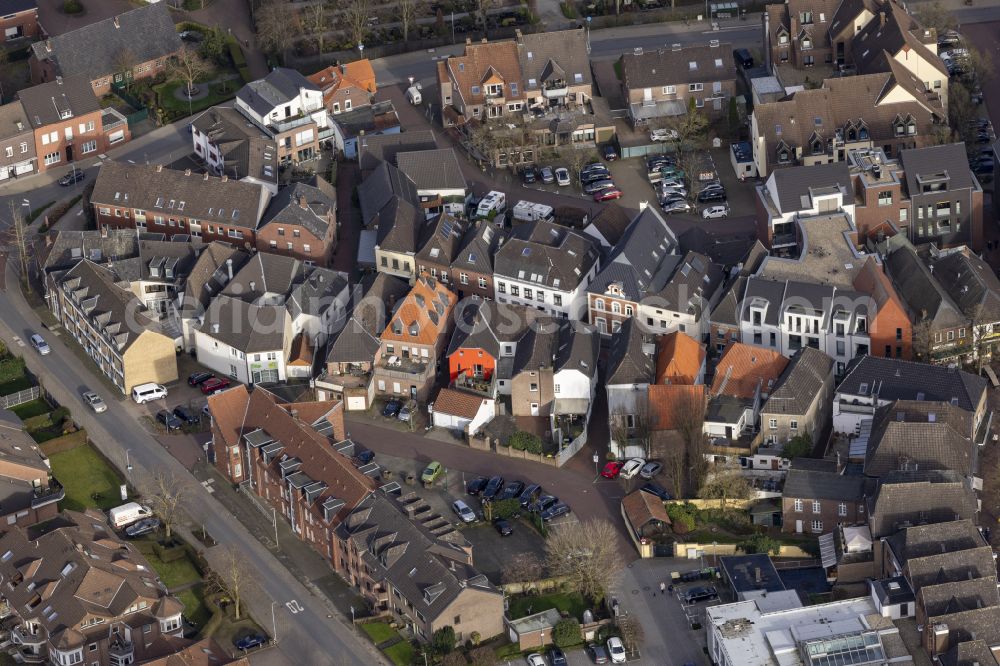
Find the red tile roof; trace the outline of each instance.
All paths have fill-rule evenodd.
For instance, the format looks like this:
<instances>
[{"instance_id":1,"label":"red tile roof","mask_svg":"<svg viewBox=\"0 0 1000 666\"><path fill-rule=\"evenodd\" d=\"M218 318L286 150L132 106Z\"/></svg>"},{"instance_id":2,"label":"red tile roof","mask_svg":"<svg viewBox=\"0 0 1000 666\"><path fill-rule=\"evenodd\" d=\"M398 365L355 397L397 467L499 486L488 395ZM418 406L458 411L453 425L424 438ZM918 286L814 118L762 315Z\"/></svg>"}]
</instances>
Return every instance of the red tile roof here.
<instances>
[{"instance_id":1,"label":"red tile roof","mask_svg":"<svg viewBox=\"0 0 1000 666\"><path fill-rule=\"evenodd\" d=\"M434 403L434 410L446 414L471 419L476 416L485 399L480 396L454 389L444 388L439 393Z\"/></svg>"},{"instance_id":2,"label":"red tile roof","mask_svg":"<svg viewBox=\"0 0 1000 666\"><path fill-rule=\"evenodd\" d=\"M650 426L653 431L663 431L677 429L685 415L692 410L696 410L702 416L707 403L704 385L664 384L649 384L648 389L648 395Z\"/></svg>"},{"instance_id":3,"label":"red tile roof","mask_svg":"<svg viewBox=\"0 0 1000 666\"><path fill-rule=\"evenodd\" d=\"M670 526L671 522L663 502L653 495L644 491L638 490L626 496L621 502L626 516L633 527L638 530L648 523L655 520Z\"/></svg>"},{"instance_id":4,"label":"red tile roof","mask_svg":"<svg viewBox=\"0 0 1000 666\"><path fill-rule=\"evenodd\" d=\"M705 347L683 332L676 331L662 337L659 342L657 358L656 379L656 384L694 384L705 361L706 357Z\"/></svg>"},{"instance_id":5,"label":"red tile roof","mask_svg":"<svg viewBox=\"0 0 1000 666\"><path fill-rule=\"evenodd\" d=\"M740 343L733 343L725 350L716 367L711 391L711 395L724 395L740 398L753 398L759 385L763 393L768 393L790 361L778 352L761 347Z\"/></svg>"}]
</instances>

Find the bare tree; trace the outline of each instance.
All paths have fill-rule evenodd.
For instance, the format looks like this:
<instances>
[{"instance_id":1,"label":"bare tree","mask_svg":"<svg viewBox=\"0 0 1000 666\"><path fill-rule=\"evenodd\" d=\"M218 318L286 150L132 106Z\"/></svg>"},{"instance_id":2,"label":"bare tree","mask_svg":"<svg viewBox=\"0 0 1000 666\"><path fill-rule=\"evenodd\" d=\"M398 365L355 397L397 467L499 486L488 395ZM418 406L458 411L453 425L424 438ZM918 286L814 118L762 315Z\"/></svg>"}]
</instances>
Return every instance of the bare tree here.
<instances>
[{"instance_id":1,"label":"bare tree","mask_svg":"<svg viewBox=\"0 0 1000 666\"><path fill-rule=\"evenodd\" d=\"M169 61L168 70L172 76L178 77L186 82L189 97L193 92L195 80L212 70L210 66L194 49L184 46L177 52L176 56Z\"/></svg>"},{"instance_id":2,"label":"bare tree","mask_svg":"<svg viewBox=\"0 0 1000 666\"><path fill-rule=\"evenodd\" d=\"M476 18L481 23L484 36L488 36L488 18L489 10L494 6L494 0L476 0Z\"/></svg>"},{"instance_id":3,"label":"bare tree","mask_svg":"<svg viewBox=\"0 0 1000 666\"><path fill-rule=\"evenodd\" d=\"M984 303L980 301L969 306L964 310L967 318L970 338L970 348L971 358L975 361L977 371L980 375L987 356L990 352L990 347L986 337L992 332L992 324L996 322L996 317L991 317L985 307Z\"/></svg>"},{"instance_id":4,"label":"bare tree","mask_svg":"<svg viewBox=\"0 0 1000 666\"><path fill-rule=\"evenodd\" d=\"M164 528L166 542L171 540L173 527L179 522L184 505L188 498L189 492L188 486L170 473L157 472L149 477L143 487L143 496L159 519Z\"/></svg>"},{"instance_id":5,"label":"bare tree","mask_svg":"<svg viewBox=\"0 0 1000 666\"><path fill-rule=\"evenodd\" d=\"M305 10L305 20L307 29L316 45L320 54L324 53L325 41L325 34L327 30L327 15L325 2L319 2L309 6Z\"/></svg>"},{"instance_id":6,"label":"bare tree","mask_svg":"<svg viewBox=\"0 0 1000 666\"><path fill-rule=\"evenodd\" d=\"M644 631L639 619L630 613L620 617L617 622L624 648L634 656L638 653L639 648L644 640Z\"/></svg>"},{"instance_id":7,"label":"bare tree","mask_svg":"<svg viewBox=\"0 0 1000 666\"><path fill-rule=\"evenodd\" d=\"M551 534L545 542L546 560L550 574L555 577L565 577L570 587L597 602L603 599L620 572L622 562L617 546L617 535L615 529L609 521L601 519L562 525Z\"/></svg>"},{"instance_id":8,"label":"bare tree","mask_svg":"<svg viewBox=\"0 0 1000 666\"><path fill-rule=\"evenodd\" d=\"M628 426L628 418L629 414L624 403L612 409L609 418L610 439L618 445L623 452L627 444L631 434L631 430Z\"/></svg>"},{"instance_id":9,"label":"bare tree","mask_svg":"<svg viewBox=\"0 0 1000 666\"><path fill-rule=\"evenodd\" d=\"M484 645L473 650L469 654L471 661L471 666L495 666L499 663L496 655L493 649Z\"/></svg>"},{"instance_id":10,"label":"bare tree","mask_svg":"<svg viewBox=\"0 0 1000 666\"><path fill-rule=\"evenodd\" d=\"M692 184L696 181L695 168L698 164L698 160L704 155L709 124L708 118L696 105L694 97L688 99L688 107L686 113L657 120L654 124L655 128L669 129L672 135L672 143L677 167L684 171ZM695 194L693 186L689 192L689 198L693 198Z\"/></svg>"},{"instance_id":11,"label":"bare tree","mask_svg":"<svg viewBox=\"0 0 1000 666\"><path fill-rule=\"evenodd\" d=\"M952 12L943 7L938 0L932 2L924 3L920 5L917 11L917 16L923 27L936 30L938 37L949 31L957 30L958 24L957 20Z\"/></svg>"},{"instance_id":12,"label":"bare tree","mask_svg":"<svg viewBox=\"0 0 1000 666\"><path fill-rule=\"evenodd\" d=\"M264 49L273 53L280 54L290 48L298 32L297 22L289 11L287 3L280 3L276 0L268 0L259 7L257 12L256 27L258 40Z\"/></svg>"},{"instance_id":13,"label":"bare tree","mask_svg":"<svg viewBox=\"0 0 1000 666\"><path fill-rule=\"evenodd\" d=\"M370 0L347 0L343 6L343 16L346 23L346 28L353 45L362 44L365 36L367 34L371 8L371 4Z\"/></svg>"},{"instance_id":14,"label":"bare tree","mask_svg":"<svg viewBox=\"0 0 1000 666\"><path fill-rule=\"evenodd\" d=\"M749 500L753 493L752 488L745 478L738 471L726 471L713 476L701 487L700 496L704 499L719 499L723 510L727 510L727 503L730 499L735 500Z\"/></svg>"},{"instance_id":15,"label":"bare tree","mask_svg":"<svg viewBox=\"0 0 1000 666\"><path fill-rule=\"evenodd\" d=\"M933 322L924 314L912 327L913 350L915 359L929 364L931 358L931 353L933 349Z\"/></svg>"},{"instance_id":16,"label":"bare tree","mask_svg":"<svg viewBox=\"0 0 1000 666\"><path fill-rule=\"evenodd\" d=\"M126 47L119 50L114 57L114 74L115 78L121 77L122 82L126 90L130 90L131 85L133 81L135 68L138 63L138 59L134 51L130 47Z\"/></svg>"},{"instance_id":17,"label":"bare tree","mask_svg":"<svg viewBox=\"0 0 1000 666\"><path fill-rule=\"evenodd\" d=\"M13 250L17 253L20 272L19 278L24 284L28 283L29 275L28 268L29 256L26 224L19 207L12 199L9 204L9 208L11 213L11 222L10 235L14 244Z\"/></svg>"},{"instance_id":18,"label":"bare tree","mask_svg":"<svg viewBox=\"0 0 1000 666\"><path fill-rule=\"evenodd\" d=\"M228 595L234 603L235 620L241 619L242 601L245 595L256 585L255 578L257 574L247 561L241 551L230 545L225 550L221 560L217 562L218 569L213 569L211 581L214 588Z\"/></svg>"},{"instance_id":19,"label":"bare tree","mask_svg":"<svg viewBox=\"0 0 1000 666\"><path fill-rule=\"evenodd\" d=\"M676 427L684 446L684 463L686 483L685 487L687 492L693 493L695 489L699 488L707 470L707 463L704 456L707 446L706 437L703 430L706 402L702 393L684 392L674 400L673 411Z\"/></svg>"},{"instance_id":20,"label":"bare tree","mask_svg":"<svg viewBox=\"0 0 1000 666\"><path fill-rule=\"evenodd\" d=\"M675 441L673 446L668 444L662 448L662 452L659 456L663 462L665 474L669 480L674 498L680 498L684 497L685 478L688 476L686 462L687 458L686 451L682 442L679 443Z\"/></svg>"},{"instance_id":21,"label":"bare tree","mask_svg":"<svg viewBox=\"0 0 1000 666\"><path fill-rule=\"evenodd\" d=\"M507 559L501 570L501 578L504 583L533 583L541 578L543 574L543 565L536 554L529 552L521 552Z\"/></svg>"},{"instance_id":22,"label":"bare tree","mask_svg":"<svg viewBox=\"0 0 1000 666\"><path fill-rule=\"evenodd\" d=\"M398 0L397 5L399 12L399 21L402 28L403 38L404 42L408 42L408 37L410 29L415 26L416 19L424 11L425 7L424 0Z\"/></svg>"}]
</instances>

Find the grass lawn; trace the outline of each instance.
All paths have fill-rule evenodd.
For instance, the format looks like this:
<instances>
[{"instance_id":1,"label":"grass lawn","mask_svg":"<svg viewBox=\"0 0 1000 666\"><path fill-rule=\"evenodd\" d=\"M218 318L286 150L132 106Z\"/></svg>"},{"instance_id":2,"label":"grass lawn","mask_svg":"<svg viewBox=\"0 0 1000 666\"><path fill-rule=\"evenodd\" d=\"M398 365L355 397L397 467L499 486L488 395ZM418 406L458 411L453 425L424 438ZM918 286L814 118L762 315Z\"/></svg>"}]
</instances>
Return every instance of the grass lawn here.
<instances>
[{"instance_id":1,"label":"grass lawn","mask_svg":"<svg viewBox=\"0 0 1000 666\"><path fill-rule=\"evenodd\" d=\"M166 563L159 558L154 550L155 536L134 541L136 546L143 554L158 574L163 583L170 589L189 583L201 580L201 575L188 556L183 557Z\"/></svg>"},{"instance_id":2,"label":"grass lawn","mask_svg":"<svg viewBox=\"0 0 1000 666\"><path fill-rule=\"evenodd\" d=\"M372 622L359 625L363 631L372 641L376 645L380 644L398 635L397 631L389 626L389 624L381 622Z\"/></svg>"},{"instance_id":3,"label":"grass lawn","mask_svg":"<svg viewBox=\"0 0 1000 666\"><path fill-rule=\"evenodd\" d=\"M508 615L511 619L519 619L528 615L538 613L550 609L556 609L578 619L582 617L583 612L589 607L580 593L555 593L546 595L513 597L510 599Z\"/></svg>"},{"instance_id":4,"label":"grass lawn","mask_svg":"<svg viewBox=\"0 0 1000 666\"><path fill-rule=\"evenodd\" d=\"M228 86L224 91L222 83L211 84L209 93L206 97L192 101L189 108L188 102L177 98L175 92L187 85L185 81L169 81L153 88L156 92L159 105L168 113L176 115L187 116L190 108L191 113L197 113L203 110L233 98L238 90L237 81L228 81ZM210 84L198 83L197 86L202 87Z\"/></svg>"},{"instance_id":5,"label":"grass lawn","mask_svg":"<svg viewBox=\"0 0 1000 666\"><path fill-rule=\"evenodd\" d=\"M26 376L21 376L11 380L0 384L0 395L5 396L24 390L31 388L33 385L32 381ZM14 410L16 414L16 408Z\"/></svg>"},{"instance_id":6,"label":"grass lawn","mask_svg":"<svg viewBox=\"0 0 1000 666\"><path fill-rule=\"evenodd\" d=\"M121 479L89 445L79 447L49 456L53 475L63 484L66 495L63 505L64 509L82 511L89 507L107 510L121 504L119 490Z\"/></svg>"},{"instance_id":7,"label":"grass lawn","mask_svg":"<svg viewBox=\"0 0 1000 666\"><path fill-rule=\"evenodd\" d=\"M182 592L177 595L178 599L184 604L184 616L200 629L203 628L211 617L211 612L205 603L204 598L204 585L197 585Z\"/></svg>"},{"instance_id":8,"label":"grass lawn","mask_svg":"<svg viewBox=\"0 0 1000 666\"><path fill-rule=\"evenodd\" d=\"M21 419L25 420L29 418L42 415L52 411L52 406L47 403L43 398L38 398L16 406L10 409ZM1 391L0 395L5 395Z\"/></svg>"},{"instance_id":9,"label":"grass lawn","mask_svg":"<svg viewBox=\"0 0 1000 666\"><path fill-rule=\"evenodd\" d=\"M622 65L620 60L614 61L613 68L615 73L618 80L622 80Z\"/></svg>"},{"instance_id":10,"label":"grass lawn","mask_svg":"<svg viewBox=\"0 0 1000 666\"><path fill-rule=\"evenodd\" d=\"M414 660L415 652L411 644L408 641L404 640L383 651L395 666L411 666Z\"/></svg>"}]
</instances>

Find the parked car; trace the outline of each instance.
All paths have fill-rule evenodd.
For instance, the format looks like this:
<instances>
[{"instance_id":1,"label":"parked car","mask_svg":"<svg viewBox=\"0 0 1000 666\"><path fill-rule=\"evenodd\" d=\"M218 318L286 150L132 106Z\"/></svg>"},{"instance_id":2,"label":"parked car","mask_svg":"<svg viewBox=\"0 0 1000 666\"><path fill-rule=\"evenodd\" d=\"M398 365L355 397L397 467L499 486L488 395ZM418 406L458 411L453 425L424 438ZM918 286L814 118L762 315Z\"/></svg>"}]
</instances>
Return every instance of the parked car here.
<instances>
[{"instance_id":1,"label":"parked car","mask_svg":"<svg viewBox=\"0 0 1000 666\"><path fill-rule=\"evenodd\" d=\"M532 504L530 510L534 513L539 513L547 509L559 501L557 497L550 495L542 495Z\"/></svg>"},{"instance_id":2,"label":"parked car","mask_svg":"<svg viewBox=\"0 0 1000 666\"><path fill-rule=\"evenodd\" d=\"M264 644L268 641L265 636L261 634L254 633L245 636L235 641L235 646L240 650L246 651Z\"/></svg>"},{"instance_id":3,"label":"parked car","mask_svg":"<svg viewBox=\"0 0 1000 666\"><path fill-rule=\"evenodd\" d=\"M661 207L664 213L690 213L694 208L683 198L678 199L668 200L661 203Z\"/></svg>"},{"instance_id":4,"label":"parked car","mask_svg":"<svg viewBox=\"0 0 1000 666\"><path fill-rule=\"evenodd\" d=\"M601 476L608 479L614 479L618 477L624 464L619 461L611 461L606 464L601 472Z\"/></svg>"},{"instance_id":5,"label":"parked car","mask_svg":"<svg viewBox=\"0 0 1000 666\"><path fill-rule=\"evenodd\" d=\"M496 499L501 500L512 499L520 497L521 494L525 488L525 483L521 481L516 480L507 483L501 492L497 495Z\"/></svg>"},{"instance_id":6,"label":"parked car","mask_svg":"<svg viewBox=\"0 0 1000 666\"><path fill-rule=\"evenodd\" d=\"M227 378L214 377L200 384L200 389L202 393L207 395L224 389L230 386L231 381Z\"/></svg>"},{"instance_id":7,"label":"parked car","mask_svg":"<svg viewBox=\"0 0 1000 666\"><path fill-rule=\"evenodd\" d=\"M541 493L541 486L537 484L531 484L524 489L519 497L519 500L522 508L527 508L530 504L536 500Z\"/></svg>"},{"instance_id":8,"label":"parked car","mask_svg":"<svg viewBox=\"0 0 1000 666\"><path fill-rule=\"evenodd\" d=\"M41 355L46 355L50 353L51 349L43 338L38 334L33 334L30 338L30 345Z\"/></svg>"},{"instance_id":9,"label":"parked car","mask_svg":"<svg viewBox=\"0 0 1000 666\"><path fill-rule=\"evenodd\" d=\"M613 144L607 143L602 148L602 152L603 158L607 161L614 161L618 159L619 155L617 150Z\"/></svg>"},{"instance_id":10,"label":"parked car","mask_svg":"<svg viewBox=\"0 0 1000 666\"><path fill-rule=\"evenodd\" d=\"M165 426L168 432L181 429L183 424L181 421L168 410L164 409L159 411L156 416L156 420Z\"/></svg>"},{"instance_id":11,"label":"parked car","mask_svg":"<svg viewBox=\"0 0 1000 666\"><path fill-rule=\"evenodd\" d=\"M179 33L180 39L191 42L196 43L203 41L204 36L201 32L193 30L186 30Z\"/></svg>"},{"instance_id":12,"label":"parked car","mask_svg":"<svg viewBox=\"0 0 1000 666\"><path fill-rule=\"evenodd\" d=\"M646 462L644 459L638 458L634 458L627 461L621 469L620 474L621 478L630 479L638 475L641 470L644 466Z\"/></svg>"},{"instance_id":13,"label":"parked car","mask_svg":"<svg viewBox=\"0 0 1000 666\"><path fill-rule=\"evenodd\" d=\"M713 188L704 190L698 193L697 199L699 203L725 202L727 198L724 190Z\"/></svg>"},{"instance_id":14,"label":"parked car","mask_svg":"<svg viewBox=\"0 0 1000 666\"><path fill-rule=\"evenodd\" d=\"M554 646L549 648L547 655L551 666L568 666L568 662L563 650L558 647Z\"/></svg>"},{"instance_id":15,"label":"parked car","mask_svg":"<svg viewBox=\"0 0 1000 666\"><path fill-rule=\"evenodd\" d=\"M87 405L96 413L101 413L107 410L107 406L101 397L95 391L86 391L82 394L82 398Z\"/></svg>"},{"instance_id":16,"label":"parked car","mask_svg":"<svg viewBox=\"0 0 1000 666\"><path fill-rule=\"evenodd\" d=\"M548 166L543 166L540 171L541 181L546 184L550 184L554 182L555 178L552 167Z\"/></svg>"},{"instance_id":17,"label":"parked car","mask_svg":"<svg viewBox=\"0 0 1000 666\"><path fill-rule=\"evenodd\" d=\"M603 645L595 644L590 644L587 648L587 653L593 663L599 665L608 664L608 659L606 650Z\"/></svg>"},{"instance_id":18,"label":"parked car","mask_svg":"<svg viewBox=\"0 0 1000 666\"><path fill-rule=\"evenodd\" d=\"M626 653L622 642L619 637L612 637L607 640L607 646L612 663L626 663Z\"/></svg>"},{"instance_id":19,"label":"parked car","mask_svg":"<svg viewBox=\"0 0 1000 666\"><path fill-rule=\"evenodd\" d=\"M718 594L715 588L711 586L705 586L703 587L695 587L688 590L684 593L683 598L687 604L693 604L705 601L711 601L718 598Z\"/></svg>"},{"instance_id":20,"label":"parked car","mask_svg":"<svg viewBox=\"0 0 1000 666\"><path fill-rule=\"evenodd\" d=\"M362 450L355 453L354 460L356 465L360 467L371 463L375 457L375 452L368 450Z\"/></svg>"},{"instance_id":21,"label":"parked car","mask_svg":"<svg viewBox=\"0 0 1000 666\"><path fill-rule=\"evenodd\" d=\"M421 475L421 481L426 484L434 483L443 472L443 468L440 462L431 461L423 471Z\"/></svg>"},{"instance_id":22,"label":"parked car","mask_svg":"<svg viewBox=\"0 0 1000 666\"><path fill-rule=\"evenodd\" d=\"M528 666L547 666L544 658L541 654L533 653L528 655L526 659Z\"/></svg>"},{"instance_id":23,"label":"parked car","mask_svg":"<svg viewBox=\"0 0 1000 666\"><path fill-rule=\"evenodd\" d=\"M602 202L619 199L623 195L622 191L613 187L608 189L605 189L594 194L593 197L596 202Z\"/></svg>"},{"instance_id":24,"label":"parked car","mask_svg":"<svg viewBox=\"0 0 1000 666\"><path fill-rule=\"evenodd\" d=\"M651 479L661 472L663 467L662 463L655 461L647 461L638 474L645 479Z\"/></svg>"},{"instance_id":25,"label":"parked car","mask_svg":"<svg viewBox=\"0 0 1000 666\"><path fill-rule=\"evenodd\" d=\"M659 485L654 483L648 483L640 488L641 491L646 492L655 496L664 501L668 501L672 498L666 489Z\"/></svg>"},{"instance_id":26,"label":"parked car","mask_svg":"<svg viewBox=\"0 0 1000 666\"><path fill-rule=\"evenodd\" d=\"M668 129L664 129L655 129L650 132L649 137L651 141L656 142L675 141L680 137L676 130Z\"/></svg>"},{"instance_id":27,"label":"parked car","mask_svg":"<svg viewBox=\"0 0 1000 666\"><path fill-rule=\"evenodd\" d=\"M485 501L495 499L498 494L501 490L504 484L504 480L502 476L497 475L490 478L487 484L484 488L481 494L481 499Z\"/></svg>"},{"instance_id":28,"label":"parked car","mask_svg":"<svg viewBox=\"0 0 1000 666\"><path fill-rule=\"evenodd\" d=\"M521 173L521 177L523 184L533 184L537 181L537 176L534 168L530 166L522 167Z\"/></svg>"},{"instance_id":29,"label":"parked car","mask_svg":"<svg viewBox=\"0 0 1000 666\"><path fill-rule=\"evenodd\" d=\"M711 206L703 209L702 214L703 219L715 219L728 217L729 209L728 205L717 205L715 206Z\"/></svg>"},{"instance_id":30,"label":"parked car","mask_svg":"<svg viewBox=\"0 0 1000 666\"><path fill-rule=\"evenodd\" d=\"M555 168L555 177L556 181L559 186L568 186L571 184L571 180L570 175L568 169L563 167Z\"/></svg>"},{"instance_id":31,"label":"parked car","mask_svg":"<svg viewBox=\"0 0 1000 666\"><path fill-rule=\"evenodd\" d=\"M387 401L382 412L383 417L388 417L390 418L397 417L403 406L400 400L392 399Z\"/></svg>"},{"instance_id":32,"label":"parked car","mask_svg":"<svg viewBox=\"0 0 1000 666\"><path fill-rule=\"evenodd\" d=\"M413 412L409 406L403 406L397 415L398 420L404 422L408 422L411 418Z\"/></svg>"},{"instance_id":33,"label":"parked car","mask_svg":"<svg viewBox=\"0 0 1000 666\"><path fill-rule=\"evenodd\" d=\"M196 424L200 422L200 415L196 412L186 406L181 405L174 408L173 413L176 417L184 423L190 425Z\"/></svg>"},{"instance_id":34,"label":"parked car","mask_svg":"<svg viewBox=\"0 0 1000 666\"><path fill-rule=\"evenodd\" d=\"M143 519L126 527L125 531L125 535L130 538L134 538L155 532L160 526L160 519L153 517Z\"/></svg>"},{"instance_id":35,"label":"parked car","mask_svg":"<svg viewBox=\"0 0 1000 666\"><path fill-rule=\"evenodd\" d=\"M592 171L581 174L580 181L583 186L600 181L611 181L610 173L606 171Z\"/></svg>"},{"instance_id":36,"label":"parked car","mask_svg":"<svg viewBox=\"0 0 1000 666\"><path fill-rule=\"evenodd\" d=\"M74 169L58 180L58 184L61 186L70 186L85 179L86 173L80 169Z\"/></svg>"},{"instance_id":37,"label":"parked car","mask_svg":"<svg viewBox=\"0 0 1000 666\"><path fill-rule=\"evenodd\" d=\"M188 385L192 387L197 386L206 381L214 377L213 373L205 371L198 371L190 374L187 380Z\"/></svg>"},{"instance_id":38,"label":"parked car","mask_svg":"<svg viewBox=\"0 0 1000 666\"><path fill-rule=\"evenodd\" d=\"M489 480L487 477L480 476L473 479L468 482L466 488L467 494L471 496L479 496L485 488Z\"/></svg>"},{"instance_id":39,"label":"parked car","mask_svg":"<svg viewBox=\"0 0 1000 666\"><path fill-rule=\"evenodd\" d=\"M462 500L457 500L452 503L452 509L464 523L472 523L476 521L476 515L468 505Z\"/></svg>"},{"instance_id":40,"label":"parked car","mask_svg":"<svg viewBox=\"0 0 1000 666\"><path fill-rule=\"evenodd\" d=\"M502 537L511 535L513 532L513 528L509 521L505 519L499 518L493 521L493 525L496 530Z\"/></svg>"},{"instance_id":41,"label":"parked car","mask_svg":"<svg viewBox=\"0 0 1000 666\"><path fill-rule=\"evenodd\" d=\"M754 65L754 59L748 49L744 48L738 48L733 51L734 62L742 69L752 69Z\"/></svg>"},{"instance_id":42,"label":"parked car","mask_svg":"<svg viewBox=\"0 0 1000 666\"><path fill-rule=\"evenodd\" d=\"M615 188L615 185L613 181L606 179L599 179L601 180L592 181L585 184L583 188L584 193L592 195L602 191L602 190Z\"/></svg>"},{"instance_id":43,"label":"parked car","mask_svg":"<svg viewBox=\"0 0 1000 666\"><path fill-rule=\"evenodd\" d=\"M547 522L561 516L569 514L570 510L569 506L561 502L557 502L539 514L543 521Z\"/></svg>"}]
</instances>

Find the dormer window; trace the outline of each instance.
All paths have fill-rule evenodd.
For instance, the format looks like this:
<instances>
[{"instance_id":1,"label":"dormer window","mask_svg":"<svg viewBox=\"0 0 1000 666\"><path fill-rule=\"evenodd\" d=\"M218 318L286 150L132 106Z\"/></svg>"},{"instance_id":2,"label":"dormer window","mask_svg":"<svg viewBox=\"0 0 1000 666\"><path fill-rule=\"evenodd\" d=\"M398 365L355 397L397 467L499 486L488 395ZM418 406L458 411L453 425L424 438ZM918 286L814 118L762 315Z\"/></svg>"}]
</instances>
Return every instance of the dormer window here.
<instances>
[{"instance_id":1,"label":"dormer window","mask_svg":"<svg viewBox=\"0 0 1000 666\"><path fill-rule=\"evenodd\" d=\"M64 109L60 111L60 118L63 119L68 119L73 117L73 112L69 109Z\"/></svg>"},{"instance_id":2,"label":"dormer window","mask_svg":"<svg viewBox=\"0 0 1000 666\"><path fill-rule=\"evenodd\" d=\"M915 121L911 118L907 123L907 135L911 136L915 136L917 132Z\"/></svg>"},{"instance_id":3,"label":"dormer window","mask_svg":"<svg viewBox=\"0 0 1000 666\"><path fill-rule=\"evenodd\" d=\"M813 155L818 155L824 152L823 144L820 138L816 138L812 143L812 151Z\"/></svg>"},{"instance_id":4,"label":"dormer window","mask_svg":"<svg viewBox=\"0 0 1000 666\"><path fill-rule=\"evenodd\" d=\"M785 45L788 44L789 39L788 38L788 34L783 32L778 34L778 40L779 44Z\"/></svg>"},{"instance_id":5,"label":"dormer window","mask_svg":"<svg viewBox=\"0 0 1000 666\"><path fill-rule=\"evenodd\" d=\"M808 50L812 48L812 41L810 37L807 36L802 38L801 45L802 50Z\"/></svg>"}]
</instances>

